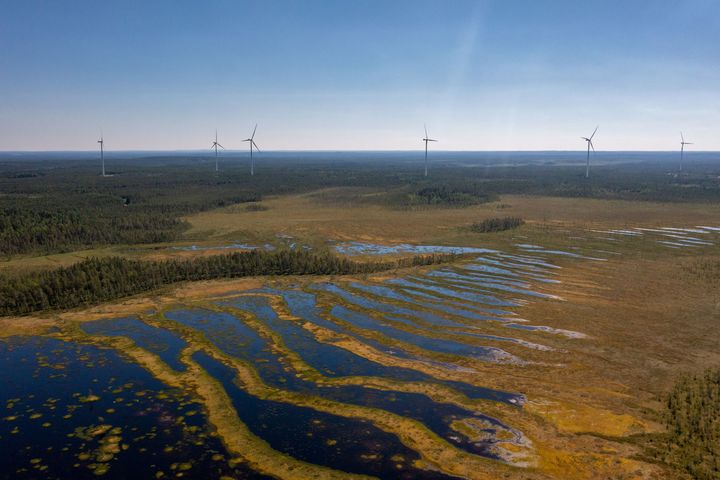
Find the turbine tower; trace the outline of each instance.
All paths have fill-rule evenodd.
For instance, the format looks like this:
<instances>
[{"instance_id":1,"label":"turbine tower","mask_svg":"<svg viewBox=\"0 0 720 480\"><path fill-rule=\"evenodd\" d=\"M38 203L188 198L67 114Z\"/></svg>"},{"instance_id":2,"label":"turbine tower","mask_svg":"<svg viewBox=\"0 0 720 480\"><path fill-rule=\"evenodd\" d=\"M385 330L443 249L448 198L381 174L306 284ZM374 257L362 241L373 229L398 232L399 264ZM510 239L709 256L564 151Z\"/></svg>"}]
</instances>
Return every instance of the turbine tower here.
<instances>
[{"instance_id":1,"label":"turbine tower","mask_svg":"<svg viewBox=\"0 0 720 480\"><path fill-rule=\"evenodd\" d=\"M105 177L106 175L105 169L104 154L104 141L102 131L101 134L101 138L97 142L100 146L100 150L102 169L102 176Z\"/></svg>"},{"instance_id":2,"label":"turbine tower","mask_svg":"<svg viewBox=\"0 0 720 480\"><path fill-rule=\"evenodd\" d=\"M599 127L600 126L596 126L596 128L593 132L591 136L589 138L585 137L580 137L587 142L587 150L586 169L585 178L589 178L589 171L590 151L591 147L594 153L595 150L592 141L592 140L597 131Z\"/></svg>"},{"instance_id":3,"label":"turbine tower","mask_svg":"<svg viewBox=\"0 0 720 480\"><path fill-rule=\"evenodd\" d=\"M428 175L428 142L437 142L437 140L429 138L429 136L427 130L426 125L424 126L425 132L425 138L424 136L423 140L425 143L425 161L424 176L427 177Z\"/></svg>"},{"instance_id":4,"label":"turbine tower","mask_svg":"<svg viewBox=\"0 0 720 480\"><path fill-rule=\"evenodd\" d=\"M678 170L682 171L683 164L684 150L684 146L686 145L690 145L694 144L690 142L685 142L684 139L682 132L680 132L681 138L681 146L680 165L680 169Z\"/></svg>"},{"instance_id":5,"label":"turbine tower","mask_svg":"<svg viewBox=\"0 0 720 480\"><path fill-rule=\"evenodd\" d=\"M249 142L250 152L251 167L250 172L252 177L254 174L254 169L253 148L255 148L259 153L260 149L259 148L254 141L254 136L257 129L257 123L250 138L243 140L245 142Z\"/></svg>"},{"instance_id":6,"label":"turbine tower","mask_svg":"<svg viewBox=\"0 0 720 480\"><path fill-rule=\"evenodd\" d=\"M211 150L213 150L214 148L215 154L215 171L218 172L218 147L222 148L224 151L224 147L218 143L217 133L216 129L215 135L215 139L211 146Z\"/></svg>"}]
</instances>

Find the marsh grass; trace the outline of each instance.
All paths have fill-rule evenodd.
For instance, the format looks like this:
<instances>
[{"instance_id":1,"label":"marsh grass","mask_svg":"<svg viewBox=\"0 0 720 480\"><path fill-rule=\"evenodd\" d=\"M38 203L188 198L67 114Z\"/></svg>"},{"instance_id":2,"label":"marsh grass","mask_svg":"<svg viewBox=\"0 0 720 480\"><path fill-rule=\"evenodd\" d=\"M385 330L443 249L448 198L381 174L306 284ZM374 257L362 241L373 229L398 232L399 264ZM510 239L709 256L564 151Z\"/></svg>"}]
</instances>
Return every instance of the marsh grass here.
<instances>
[{"instance_id":1,"label":"marsh grass","mask_svg":"<svg viewBox=\"0 0 720 480\"><path fill-rule=\"evenodd\" d=\"M694 277L705 281L714 285L720 284L720 259L714 258L697 258L683 265L683 270Z\"/></svg>"},{"instance_id":2,"label":"marsh grass","mask_svg":"<svg viewBox=\"0 0 720 480\"><path fill-rule=\"evenodd\" d=\"M259 203L254 203L254 202L246 205L244 208L245 211L252 212L266 211L270 208L263 204Z\"/></svg>"}]
</instances>

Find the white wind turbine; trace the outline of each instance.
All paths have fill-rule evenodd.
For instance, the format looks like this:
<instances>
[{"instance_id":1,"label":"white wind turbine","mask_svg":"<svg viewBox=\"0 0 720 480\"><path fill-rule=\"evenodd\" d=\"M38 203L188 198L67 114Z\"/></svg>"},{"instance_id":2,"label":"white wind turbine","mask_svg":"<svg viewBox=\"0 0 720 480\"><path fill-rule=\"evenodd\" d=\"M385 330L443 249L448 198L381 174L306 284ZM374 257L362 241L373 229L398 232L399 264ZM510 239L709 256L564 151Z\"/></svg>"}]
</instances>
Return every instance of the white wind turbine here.
<instances>
[{"instance_id":1,"label":"white wind turbine","mask_svg":"<svg viewBox=\"0 0 720 480\"><path fill-rule=\"evenodd\" d=\"M425 143L425 161L424 176L427 177L428 175L428 142L437 142L438 140L433 139L429 138L429 136L427 130L426 125L424 126L425 132L425 137L422 139Z\"/></svg>"},{"instance_id":2,"label":"white wind turbine","mask_svg":"<svg viewBox=\"0 0 720 480\"><path fill-rule=\"evenodd\" d=\"M590 150L592 147L593 152L595 151L594 146L592 142L592 140L597 131L599 127L600 126L596 126L596 129L594 130L592 134L589 138L585 137L580 137L583 139L587 142L587 150L586 169L585 178L589 178Z\"/></svg>"},{"instance_id":3,"label":"white wind turbine","mask_svg":"<svg viewBox=\"0 0 720 480\"><path fill-rule=\"evenodd\" d=\"M682 171L683 164L684 150L684 146L687 145L692 145L693 143L685 141L682 132L680 132L681 138L681 146L680 165L680 169L678 170Z\"/></svg>"},{"instance_id":4,"label":"white wind turbine","mask_svg":"<svg viewBox=\"0 0 720 480\"><path fill-rule=\"evenodd\" d=\"M104 141L102 131L101 134L101 138L97 142L100 146L100 150L102 169L102 176L105 177L106 175L105 169L104 154Z\"/></svg>"},{"instance_id":5,"label":"white wind turbine","mask_svg":"<svg viewBox=\"0 0 720 480\"><path fill-rule=\"evenodd\" d=\"M216 129L215 135L215 139L211 146L211 150L213 150L214 148L215 154L215 171L218 172L218 147L224 150L224 147L218 143L217 131Z\"/></svg>"},{"instance_id":6,"label":"white wind turbine","mask_svg":"<svg viewBox=\"0 0 720 480\"><path fill-rule=\"evenodd\" d=\"M254 141L254 136L256 132L257 128L257 123L250 138L243 140L245 142L249 142L250 152L251 168L250 172L252 177L253 174L254 176L254 169L253 148L254 148L259 152L261 151Z\"/></svg>"}]
</instances>

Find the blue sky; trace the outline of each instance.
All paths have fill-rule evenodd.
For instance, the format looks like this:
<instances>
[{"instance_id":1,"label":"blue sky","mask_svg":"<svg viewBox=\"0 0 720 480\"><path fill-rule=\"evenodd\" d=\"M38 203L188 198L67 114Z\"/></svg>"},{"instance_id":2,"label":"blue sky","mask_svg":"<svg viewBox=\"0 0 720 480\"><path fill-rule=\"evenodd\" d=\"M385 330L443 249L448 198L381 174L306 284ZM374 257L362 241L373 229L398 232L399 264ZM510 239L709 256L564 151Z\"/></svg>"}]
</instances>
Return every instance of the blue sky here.
<instances>
[{"instance_id":1,"label":"blue sky","mask_svg":"<svg viewBox=\"0 0 720 480\"><path fill-rule=\"evenodd\" d=\"M0 0L0 150L92 150L102 128L109 149L198 149L208 147L216 127L226 148L240 148L257 121L259 147L270 150L306 149L403 150L421 148L423 122L446 150L573 150L585 148L580 136L589 134L598 123L597 150L668 150L677 148L681 128L697 150L720 150L720 1L678 1L649 0L601 1L392 1L388 0L284 1L70 1Z\"/></svg>"}]
</instances>

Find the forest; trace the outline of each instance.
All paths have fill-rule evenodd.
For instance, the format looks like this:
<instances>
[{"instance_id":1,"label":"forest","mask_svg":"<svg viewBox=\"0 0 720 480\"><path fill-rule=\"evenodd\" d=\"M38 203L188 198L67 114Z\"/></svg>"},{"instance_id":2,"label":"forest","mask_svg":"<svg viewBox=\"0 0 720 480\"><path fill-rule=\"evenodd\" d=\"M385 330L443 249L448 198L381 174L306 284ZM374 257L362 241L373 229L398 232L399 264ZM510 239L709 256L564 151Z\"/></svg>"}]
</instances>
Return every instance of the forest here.
<instances>
[{"instance_id":1,"label":"forest","mask_svg":"<svg viewBox=\"0 0 720 480\"><path fill-rule=\"evenodd\" d=\"M27 274L17 277L0 279L0 315L21 315L44 310L67 309L85 305L95 304L153 290L178 282L265 275L327 275L368 273L406 267L435 264L454 260L456 256L452 254L421 255L392 261L372 262L357 262L327 253L316 253L303 250L282 250L268 252L256 250L195 258L188 260L147 261L129 260L121 257L91 258L68 267Z\"/></svg>"},{"instance_id":2,"label":"forest","mask_svg":"<svg viewBox=\"0 0 720 480\"><path fill-rule=\"evenodd\" d=\"M543 164L476 166L459 165L448 160L440 162L426 179L418 166L406 161L381 162L376 159L361 162L353 157L340 162L285 158L263 163L252 178L239 160L228 161L217 176L208 157L159 156L136 158L118 158L110 162L108 177L99 176L97 166L91 160L32 158L20 160L0 158L0 256L7 258L20 254L42 255L116 244L140 244L174 241L188 228L182 217L196 212L244 202L256 202L268 196L307 192L333 187L360 187L376 189L383 193L370 200L394 208L459 208L496 199L500 194L519 194L677 202L720 201L720 169L711 163L697 165L681 176L671 172L665 163L643 163L611 164L594 167L591 179L584 179L582 166Z\"/></svg>"},{"instance_id":3,"label":"forest","mask_svg":"<svg viewBox=\"0 0 720 480\"><path fill-rule=\"evenodd\" d=\"M660 418L667 428L665 432L647 436L646 440L649 454L654 459L669 465L697 480L715 480L720 477L720 368L706 370L698 374L684 374L663 400L664 408Z\"/></svg>"}]
</instances>

